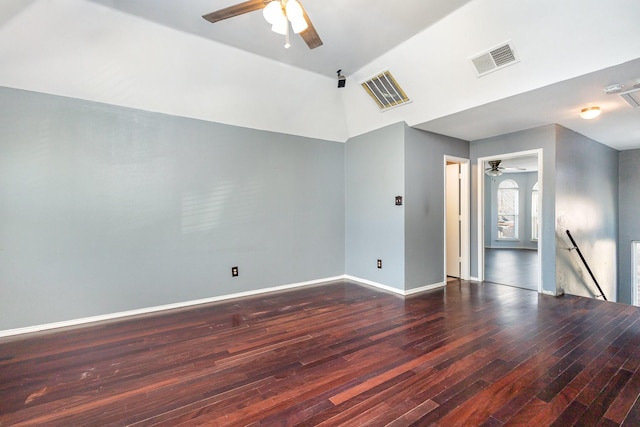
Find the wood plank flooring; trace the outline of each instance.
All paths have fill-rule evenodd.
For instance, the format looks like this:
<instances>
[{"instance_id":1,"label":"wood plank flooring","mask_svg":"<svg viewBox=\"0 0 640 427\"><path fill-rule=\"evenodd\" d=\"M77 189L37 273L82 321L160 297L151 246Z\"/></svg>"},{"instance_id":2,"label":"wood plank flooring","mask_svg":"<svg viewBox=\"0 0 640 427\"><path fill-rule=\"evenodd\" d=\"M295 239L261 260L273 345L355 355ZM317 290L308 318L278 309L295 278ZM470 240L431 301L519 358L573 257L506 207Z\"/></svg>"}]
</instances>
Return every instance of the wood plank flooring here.
<instances>
[{"instance_id":1,"label":"wood plank flooring","mask_svg":"<svg viewBox=\"0 0 640 427\"><path fill-rule=\"evenodd\" d=\"M427 425L458 426L547 425L640 426L640 310L634 307L571 296L552 297L513 287L457 281L448 283L447 288L404 298L346 281L328 284L80 327L0 339L0 426L163 425L267 426L276 425L334 426L339 425L398 426Z\"/></svg>"},{"instance_id":2,"label":"wood plank flooring","mask_svg":"<svg viewBox=\"0 0 640 427\"><path fill-rule=\"evenodd\" d=\"M485 281L528 289L538 291L539 269L538 250L499 248L485 248Z\"/></svg>"}]
</instances>

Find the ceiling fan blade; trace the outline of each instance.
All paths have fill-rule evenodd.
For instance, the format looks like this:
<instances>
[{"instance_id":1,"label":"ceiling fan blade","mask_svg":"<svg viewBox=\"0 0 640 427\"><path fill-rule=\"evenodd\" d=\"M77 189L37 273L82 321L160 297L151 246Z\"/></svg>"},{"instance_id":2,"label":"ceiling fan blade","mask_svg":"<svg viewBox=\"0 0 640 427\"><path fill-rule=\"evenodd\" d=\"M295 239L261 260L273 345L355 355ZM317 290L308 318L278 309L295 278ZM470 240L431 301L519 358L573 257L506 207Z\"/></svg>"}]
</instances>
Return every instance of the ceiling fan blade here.
<instances>
[{"instance_id":1,"label":"ceiling fan blade","mask_svg":"<svg viewBox=\"0 0 640 427\"><path fill-rule=\"evenodd\" d=\"M308 25L307 29L299 33L299 34L308 46L310 50L318 47L322 45L323 43L319 36L308 15L302 4L300 4L303 11L304 18Z\"/></svg>"},{"instance_id":2,"label":"ceiling fan blade","mask_svg":"<svg viewBox=\"0 0 640 427\"><path fill-rule=\"evenodd\" d=\"M266 5L265 0L250 0L204 15L203 18L212 23L233 17L265 8Z\"/></svg>"}]
</instances>

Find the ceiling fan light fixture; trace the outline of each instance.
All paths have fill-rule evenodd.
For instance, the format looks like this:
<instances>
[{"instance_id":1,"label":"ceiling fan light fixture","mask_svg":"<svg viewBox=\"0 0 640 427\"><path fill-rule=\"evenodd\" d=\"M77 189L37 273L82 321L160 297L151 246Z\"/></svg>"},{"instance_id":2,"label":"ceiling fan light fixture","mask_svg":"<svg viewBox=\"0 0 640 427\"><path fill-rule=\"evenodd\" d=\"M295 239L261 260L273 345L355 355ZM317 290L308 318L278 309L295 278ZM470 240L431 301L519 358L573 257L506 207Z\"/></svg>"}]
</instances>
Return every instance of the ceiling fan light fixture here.
<instances>
[{"instance_id":1,"label":"ceiling fan light fixture","mask_svg":"<svg viewBox=\"0 0 640 427\"><path fill-rule=\"evenodd\" d=\"M309 27L304 17L304 13L302 8L300 4L297 0L288 0L285 9L287 17L291 23L293 31L297 34L303 31Z\"/></svg>"},{"instance_id":2,"label":"ceiling fan light fixture","mask_svg":"<svg viewBox=\"0 0 640 427\"><path fill-rule=\"evenodd\" d=\"M580 113L580 117L583 119L588 120L593 119L599 116L601 113L600 107L596 106L592 106L594 107L587 107L582 109Z\"/></svg>"},{"instance_id":3,"label":"ceiling fan light fixture","mask_svg":"<svg viewBox=\"0 0 640 427\"><path fill-rule=\"evenodd\" d=\"M283 10L280 1L272 1L266 5L263 10L263 16L268 23L275 25L284 18L286 21L286 17Z\"/></svg>"},{"instance_id":4,"label":"ceiling fan light fixture","mask_svg":"<svg viewBox=\"0 0 640 427\"><path fill-rule=\"evenodd\" d=\"M302 8L300 4L297 0L288 0L285 7L287 17L291 18L298 17L303 17L303 12Z\"/></svg>"},{"instance_id":5,"label":"ceiling fan light fixture","mask_svg":"<svg viewBox=\"0 0 640 427\"><path fill-rule=\"evenodd\" d=\"M283 35L287 35L288 29L288 22L286 18L281 19L283 20L278 21L272 25L271 30L276 33L279 34Z\"/></svg>"},{"instance_id":6,"label":"ceiling fan light fixture","mask_svg":"<svg viewBox=\"0 0 640 427\"><path fill-rule=\"evenodd\" d=\"M291 23L293 31L296 35L300 33L308 28L308 25L303 15L299 17L293 18L293 20L290 16L289 19Z\"/></svg>"},{"instance_id":7,"label":"ceiling fan light fixture","mask_svg":"<svg viewBox=\"0 0 640 427\"><path fill-rule=\"evenodd\" d=\"M248 13L261 10L264 18L271 26L272 31L286 36L286 40L285 47L290 47L289 36L292 30L300 36L309 49L314 49L324 45L310 19L299 0L245 0L240 3L203 15L203 18L212 23Z\"/></svg>"},{"instance_id":8,"label":"ceiling fan light fixture","mask_svg":"<svg viewBox=\"0 0 640 427\"><path fill-rule=\"evenodd\" d=\"M486 174L489 176L494 177L501 176L503 172L498 169L491 169L487 171L486 170Z\"/></svg>"}]
</instances>

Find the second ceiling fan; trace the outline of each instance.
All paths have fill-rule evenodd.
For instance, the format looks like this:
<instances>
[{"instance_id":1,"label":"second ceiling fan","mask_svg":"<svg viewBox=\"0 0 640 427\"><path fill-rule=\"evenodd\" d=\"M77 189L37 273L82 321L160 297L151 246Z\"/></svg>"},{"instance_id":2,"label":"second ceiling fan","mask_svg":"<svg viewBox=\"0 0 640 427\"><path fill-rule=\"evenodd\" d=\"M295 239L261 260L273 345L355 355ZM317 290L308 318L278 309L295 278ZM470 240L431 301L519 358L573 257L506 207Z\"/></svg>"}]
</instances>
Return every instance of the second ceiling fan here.
<instances>
[{"instance_id":1,"label":"second ceiling fan","mask_svg":"<svg viewBox=\"0 0 640 427\"><path fill-rule=\"evenodd\" d=\"M490 176L498 176L502 175L503 171L526 171L526 168L518 167L504 167L500 166L502 160L492 160L488 161L490 167L485 169L485 173Z\"/></svg>"},{"instance_id":2,"label":"second ceiling fan","mask_svg":"<svg viewBox=\"0 0 640 427\"><path fill-rule=\"evenodd\" d=\"M310 49L317 48L323 44L308 15L298 0L249 0L202 16L203 18L212 23L258 10L263 10L264 17L272 26L272 31L287 36L287 41L284 47L289 47L288 39L289 33L289 22L294 32L300 35Z\"/></svg>"}]
</instances>

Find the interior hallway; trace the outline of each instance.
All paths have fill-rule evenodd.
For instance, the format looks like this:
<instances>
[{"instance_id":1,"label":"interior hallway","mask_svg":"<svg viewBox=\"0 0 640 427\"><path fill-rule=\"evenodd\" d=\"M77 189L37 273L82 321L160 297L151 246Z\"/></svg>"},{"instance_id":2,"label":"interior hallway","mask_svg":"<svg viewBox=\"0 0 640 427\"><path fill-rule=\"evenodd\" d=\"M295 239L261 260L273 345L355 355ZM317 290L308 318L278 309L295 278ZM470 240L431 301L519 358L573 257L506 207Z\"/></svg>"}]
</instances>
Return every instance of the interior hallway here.
<instances>
[{"instance_id":1,"label":"interior hallway","mask_svg":"<svg viewBox=\"0 0 640 427\"><path fill-rule=\"evenodd\" d=\"M485 281L538 291L539 269L539 259L537 250L497 248L485 248Z\"/></svg>"}]
</instances>

